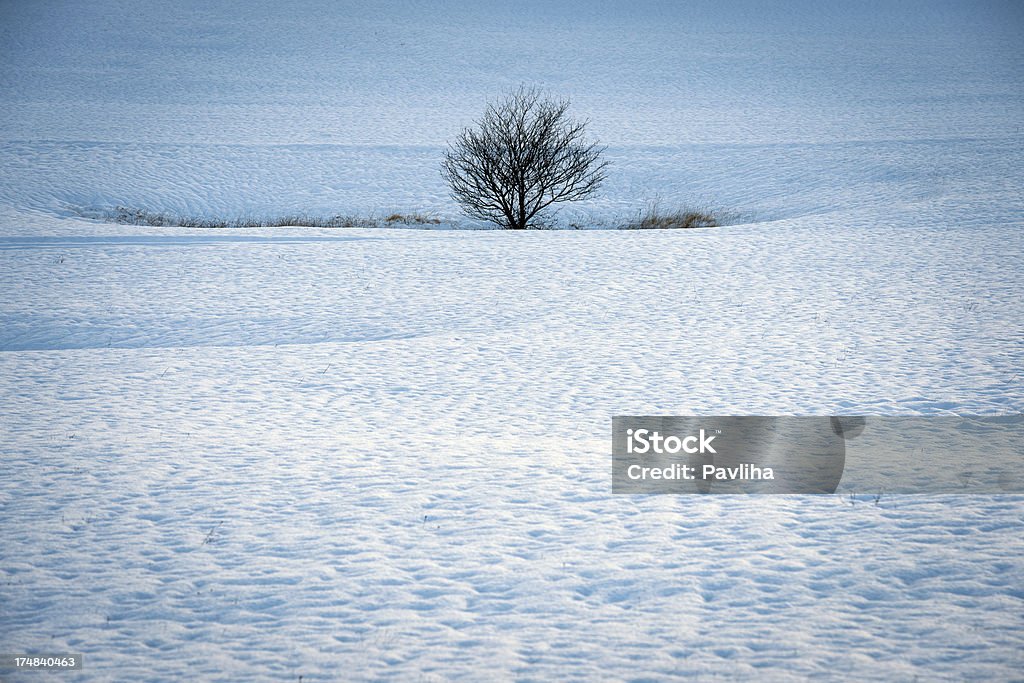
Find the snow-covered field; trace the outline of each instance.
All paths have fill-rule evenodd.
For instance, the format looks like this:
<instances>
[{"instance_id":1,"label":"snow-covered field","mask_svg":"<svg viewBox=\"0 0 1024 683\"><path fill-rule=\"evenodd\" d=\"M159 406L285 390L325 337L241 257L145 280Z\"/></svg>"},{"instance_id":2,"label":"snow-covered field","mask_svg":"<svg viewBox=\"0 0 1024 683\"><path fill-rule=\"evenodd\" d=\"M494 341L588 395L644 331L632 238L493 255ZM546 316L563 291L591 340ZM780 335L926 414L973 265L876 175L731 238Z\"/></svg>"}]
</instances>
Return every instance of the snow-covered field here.
<instances>
[{"instance_id":1,"label":"snow-covered field","mask_svg":"<svg viewBox=\"0 0 1024 683\"><path fill-rule=\"evenodd\" d=\"M714 679L1008 680L1024 666L1024 496L732 497L611 496L611 416L635 414L1009 414L1024 408L1024 176L1022 11L1008 3L857 3L840 11L805 2L767 11L758 3L497 3L151 4L104 2L0 4L0 640L0 652L84 652L82 672L10 674L16 680L552 680L656 680L684 674ZM437 172L444 143L492 97L524 80L570 96L614 163L602 195L562 215L604 226L658 199L664 207L704 202L740 213L742 223L714 230L525 232L300 228L201 230L114 225L80 217L120 205L207 217L424 211L461 223Z\"/></svg>"}]
</instances>

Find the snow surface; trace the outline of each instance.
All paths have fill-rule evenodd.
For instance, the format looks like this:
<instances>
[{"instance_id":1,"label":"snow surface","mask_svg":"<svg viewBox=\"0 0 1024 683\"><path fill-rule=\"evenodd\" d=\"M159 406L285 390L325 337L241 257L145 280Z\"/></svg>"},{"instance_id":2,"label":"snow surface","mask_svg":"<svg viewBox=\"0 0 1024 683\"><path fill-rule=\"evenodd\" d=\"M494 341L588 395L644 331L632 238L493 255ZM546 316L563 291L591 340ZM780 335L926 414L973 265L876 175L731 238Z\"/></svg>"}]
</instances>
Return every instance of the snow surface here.
<instances>
[{"instance_id":1,"label":"snow surface","mask_svg":"<svg viewBox=\"0 0 1024 683\"><path fill-rule=\"evenodd\" d=\"M658 679L679 675L728 678L1014 679L1024 662L1024 496L757 497L611 496L610 417L617 414L1008 414L1024 407L1024 248L1022 11L1001 3L794 3L767 11L759 3L591 2L444 3L102 3L0 3L0 449L0 651L85 652L86 669L31 680ZM207 217L424 211L461 222L437 172L443 143L498 93L525 80L569 97L605 144L613 166L603 194L562 216L604 226L658 199L664 207L705 202L741 213L741 224L715 230L531 232L277 228L218 230L121 226L80 217L120 205Z\"/></svg>"}]
</instances>

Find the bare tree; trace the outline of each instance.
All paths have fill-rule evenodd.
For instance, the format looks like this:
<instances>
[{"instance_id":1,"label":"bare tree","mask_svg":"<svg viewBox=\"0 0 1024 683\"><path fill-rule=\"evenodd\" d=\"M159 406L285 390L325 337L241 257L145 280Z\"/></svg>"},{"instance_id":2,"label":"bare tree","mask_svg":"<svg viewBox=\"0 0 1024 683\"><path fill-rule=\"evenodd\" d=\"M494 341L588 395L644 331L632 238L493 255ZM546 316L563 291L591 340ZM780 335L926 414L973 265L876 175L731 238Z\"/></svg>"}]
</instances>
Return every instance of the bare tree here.
<instances>
[{"instance_id":1,"label":"bare tree","mask_svg":"<svg viewBox=\"0 0 1024 683\"><path fill-rule=\"evenodd\" d=\"M537 88L521 86L500 102L489 104L482 118L471 128L464 129L446 151L442 172L451 187L451 196L471 216L496 223L508 229L526 229L552 204L582 199L594 193L605 178L606 162L599 160L604 148L585 140L586 121L574 121L567 116L569 101L546 98Z\"/></svg>"}]
</instances>

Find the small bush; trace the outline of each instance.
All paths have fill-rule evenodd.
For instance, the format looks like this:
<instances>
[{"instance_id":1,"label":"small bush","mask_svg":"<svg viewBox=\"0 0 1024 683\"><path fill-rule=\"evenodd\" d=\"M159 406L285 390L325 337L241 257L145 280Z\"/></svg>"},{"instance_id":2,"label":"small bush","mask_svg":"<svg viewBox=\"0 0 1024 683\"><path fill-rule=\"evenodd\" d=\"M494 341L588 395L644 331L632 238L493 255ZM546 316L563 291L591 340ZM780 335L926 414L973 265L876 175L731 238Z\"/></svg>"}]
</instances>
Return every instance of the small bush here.
<instances>
[{"instance_id":1,"label":"small bush","mask_svg":"<svg viewBox=\"0 0 1024 683\"><path fill-rule=\"evenodd\" d=\"M604 148L586 138L587 122L574 120L568 116L569 101L551 99L536 88L521 86L500 101L489 104L482 118L471 127L465 128L449 146L442 165L442 174L451 188L451 196L469 216L487 221L508 229L546 228L543 215L552 205L585 199L595 193L604 181L607 162L601 160Z\"/></svg>"}]
</instances>

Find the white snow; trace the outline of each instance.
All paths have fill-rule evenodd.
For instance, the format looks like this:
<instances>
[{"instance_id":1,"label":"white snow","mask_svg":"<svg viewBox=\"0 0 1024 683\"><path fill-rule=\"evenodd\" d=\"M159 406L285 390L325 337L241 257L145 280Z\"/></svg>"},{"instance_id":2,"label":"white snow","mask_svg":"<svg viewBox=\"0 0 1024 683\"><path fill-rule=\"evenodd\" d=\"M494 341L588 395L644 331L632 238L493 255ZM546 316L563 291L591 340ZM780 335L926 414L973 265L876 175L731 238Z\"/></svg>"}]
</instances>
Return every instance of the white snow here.
<instances>
[{"instance_id":1,"label":"white snow","mask_svg":"<svg viewBox=\"0 0 1024 683\"><path fill-rule=\"evenodd\" d=\"M0 5L0 464L0 652L84 652L85 669L53 680L492 680L730 678L1013 679L1024 662L1024 496L729 497L611 496L611 416L635 414L1010 414L1024 407L1024 193L1022 14L1000 3L857 3L839 10L801 2L767 11L758 3L455 3L149 4L104 2ZM206 230L113 225L80 217L117 206L209 217L426 211L461 222L437 171L445 141L503 90L524 80L568 96L608 148L612 169L602 195L561 215L605 227L657 199L666 207L703 202L741 213L740 225L697 231L487 231L295 228Z\"/></svg>"}]
</instances>

